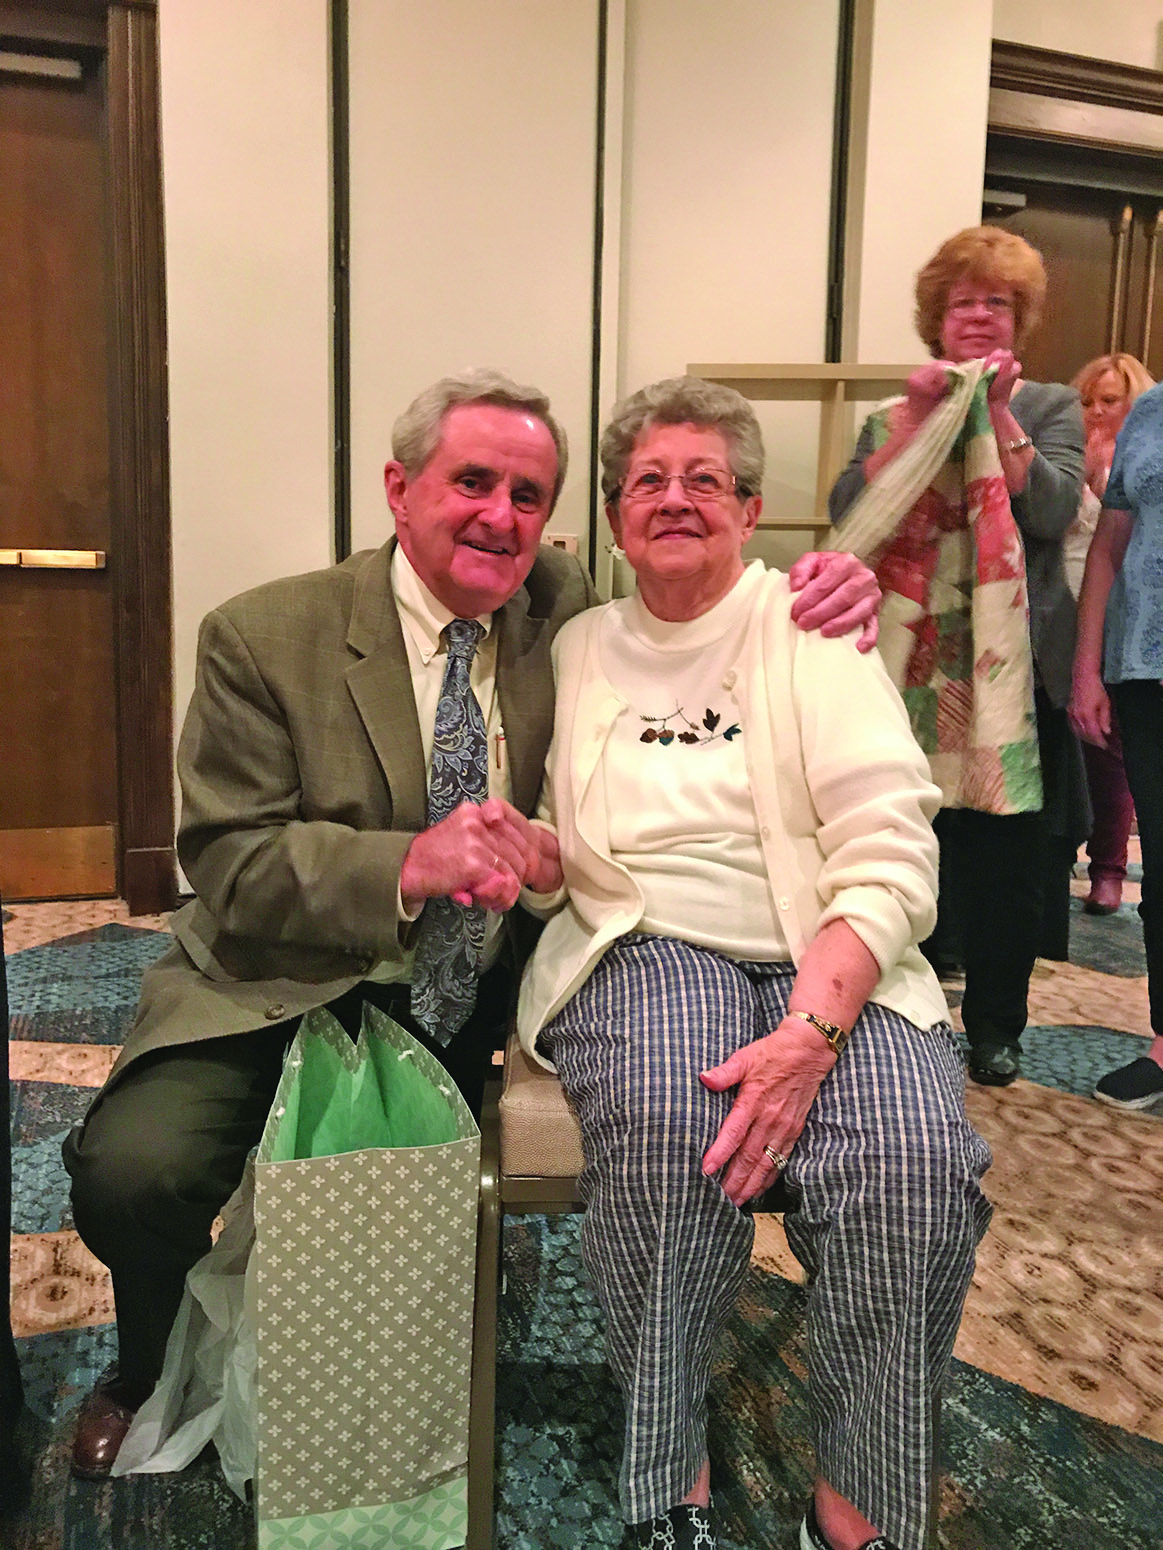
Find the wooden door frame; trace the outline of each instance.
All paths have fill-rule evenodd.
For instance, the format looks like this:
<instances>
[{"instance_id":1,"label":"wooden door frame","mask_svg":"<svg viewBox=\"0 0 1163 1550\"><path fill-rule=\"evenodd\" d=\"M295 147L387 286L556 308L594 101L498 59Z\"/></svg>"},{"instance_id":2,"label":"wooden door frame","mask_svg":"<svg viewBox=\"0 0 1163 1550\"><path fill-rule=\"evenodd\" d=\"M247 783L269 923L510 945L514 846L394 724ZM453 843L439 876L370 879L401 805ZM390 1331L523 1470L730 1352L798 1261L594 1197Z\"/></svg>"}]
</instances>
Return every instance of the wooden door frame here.
<instances>
[{"instance_id":1,"label":"wooden door frame","mask_svg":"<svg viewBox=\"0 0 1163 1550\"><path fill-rule=\"evenodd\" d=\"M0 31L32 39L100 48L105 56L106 213L109 242L109 378L111 575L115 649L115 709L118 768L118 888L133 915L172 909L177 893L174 835L172 586L164 254L161 176L157 0L38 0L36 6L10 5Z\"/></svg>"},{"instance_id":2,"label":"wooden door frame","mask_svg":"<svg viewBox=\"0 0 1163 1550\"><path fill-rule=\"evenodd\" d=\"M159 97L158 18L156 0L121 0L106 7L107 118L113 329L111 359L112 544L116 565L114 574L120 822L119 849L120 890L133 915L172 909L177 891L174 833L172 568L169 487L168 399Z\"/></svg>"}]
</instances>

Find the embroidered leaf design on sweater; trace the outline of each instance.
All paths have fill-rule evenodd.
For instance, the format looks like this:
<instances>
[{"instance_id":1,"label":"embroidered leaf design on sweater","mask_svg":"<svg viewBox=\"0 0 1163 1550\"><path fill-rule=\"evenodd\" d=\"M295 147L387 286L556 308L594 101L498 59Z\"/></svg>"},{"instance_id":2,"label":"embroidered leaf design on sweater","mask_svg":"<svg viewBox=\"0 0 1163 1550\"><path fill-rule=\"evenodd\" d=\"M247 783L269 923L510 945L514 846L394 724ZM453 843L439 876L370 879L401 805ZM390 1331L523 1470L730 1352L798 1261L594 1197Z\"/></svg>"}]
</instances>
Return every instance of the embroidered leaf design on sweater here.
<instances>
[{"instance_id":1,"label":"embroidered leaf design on sweater","mask_svg":"<svg viewBox=\"0 0 1163 1550\"><path fill-rule=\"evenodd\" d=\"M729 742L742 733L740 723L734 723L725 729L721 729L723 716L709 707L705 710L701 724L705 731L705 735L699 731L697 724L688 717L680 704L675 710L663 716L650 716L640 713L639 720L650 723L640 735L639 741L644 744L657 744L668 748L673 742L685 746L709 744L721 738ZM676 718L685 725L682 731L667 723Z\"/></svg>"}]
</instances>

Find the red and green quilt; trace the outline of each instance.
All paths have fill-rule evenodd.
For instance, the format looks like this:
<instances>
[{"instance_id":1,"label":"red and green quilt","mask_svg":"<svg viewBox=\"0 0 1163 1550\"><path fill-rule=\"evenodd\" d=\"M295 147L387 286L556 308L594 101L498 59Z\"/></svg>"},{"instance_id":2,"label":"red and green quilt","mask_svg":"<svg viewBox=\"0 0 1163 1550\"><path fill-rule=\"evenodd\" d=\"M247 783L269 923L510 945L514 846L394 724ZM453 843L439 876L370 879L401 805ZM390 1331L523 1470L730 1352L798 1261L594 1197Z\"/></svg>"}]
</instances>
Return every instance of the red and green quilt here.
<instances>
[{"instance_id":1,"label":"red and green quilt","mask_svg":"<svg viewBox=\"0 0 1163 1550\"><path fill-rule=\"evenodd\" d=\"M870 482L831 536L828 547L855 553L874 569L884 594L880 620L880 650L906 705L915 736L926 754L946 805L1003 814L1040 810L1042 803L1023 544L1010 505L987 401L988 377L980 360L949 367L949 391L908 444ZM901 397L879 404L870 417L876 448L887 441Z\"/></svg>"}]
</instances>

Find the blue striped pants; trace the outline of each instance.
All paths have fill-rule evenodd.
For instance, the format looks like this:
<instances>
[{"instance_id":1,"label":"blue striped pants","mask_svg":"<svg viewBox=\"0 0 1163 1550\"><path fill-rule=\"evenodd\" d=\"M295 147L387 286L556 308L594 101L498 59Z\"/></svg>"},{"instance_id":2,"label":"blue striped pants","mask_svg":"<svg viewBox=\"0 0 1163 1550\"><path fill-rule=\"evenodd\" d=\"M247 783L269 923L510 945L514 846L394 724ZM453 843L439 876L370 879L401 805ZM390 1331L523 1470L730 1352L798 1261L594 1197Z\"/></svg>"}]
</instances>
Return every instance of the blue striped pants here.
<instances>
[{"instance_id":1,"label":"blue striped pants","mask_svg":"<svg viewBox=\"0 0 1163 1550\"><path fill-rule=\"evenodd\" d=\"M625 1396L626 1425L620 1489L623 1517L636 1523L664 1513L688 1493L706 1456L706 1393L716 1338L730 1315L748 1267L754 1225L701 1170L701 1161L735 1099L703 1088L697 1076L781 1021L795 973L790 964L740 962L678 940L631 933L608 950L587 982L540 1035L580 1119L585 1151L583 1253L606 1316L608 1359ZM798 1207L784 1218L789 1242L809 1277L808 1332L809 1380L819 1472L902 1550L923 1550L933 1459L932 1403L947 1370L980 1239L991 1211L978 1185L991 1156L964 1113L964 1066L946 1023L923 1032L892 1011L869 1003L845 1052L822 1086L786 1171Z\"/></svg>"}]
</instances>

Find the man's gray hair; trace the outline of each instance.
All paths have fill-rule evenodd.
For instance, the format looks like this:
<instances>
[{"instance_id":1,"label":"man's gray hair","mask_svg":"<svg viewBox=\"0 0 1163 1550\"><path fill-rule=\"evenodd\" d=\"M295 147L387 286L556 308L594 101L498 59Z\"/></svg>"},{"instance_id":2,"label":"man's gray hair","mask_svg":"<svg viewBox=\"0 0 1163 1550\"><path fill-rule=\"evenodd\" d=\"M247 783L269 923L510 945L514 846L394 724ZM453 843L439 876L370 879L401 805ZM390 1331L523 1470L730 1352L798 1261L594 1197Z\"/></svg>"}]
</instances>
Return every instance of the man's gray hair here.
<instances>
[{"instance_id":1,"label":"man's gray hair","mask_svg":"<svg viewBox=\"0 0 1163 1550\"><path fill-rule=\"evenodd\" d=\"M607 502L616 499L626 475L633 449L643 431L656 424L671 425L688 423L719 432L727 443L730 466L740 496L757 495L761 492L765 461L761 430L751 404L736 390L688 375L653 383L617 403L601 439L602 489Z\"/></svg>"},{"instance_id":2,"label":"man's gray hair","mask_svg":"<svg viewBox=\"0 0 1163 1550\"><path fill-rule=\"evenodd\" d=\"M444 377L420 393L394 423L392 437L393 457L401 463L408 478L415 478L423 469L439 445L444 417L453 409L472 404L489 404L532 414L544 423L552 436L557 452L557 475L552 495L554 505L564 482L568 459L568 448L565 432L552 414L547 395L536 387L518 384L499 371L486 367Z\"/></svg>"}]
</instances>

